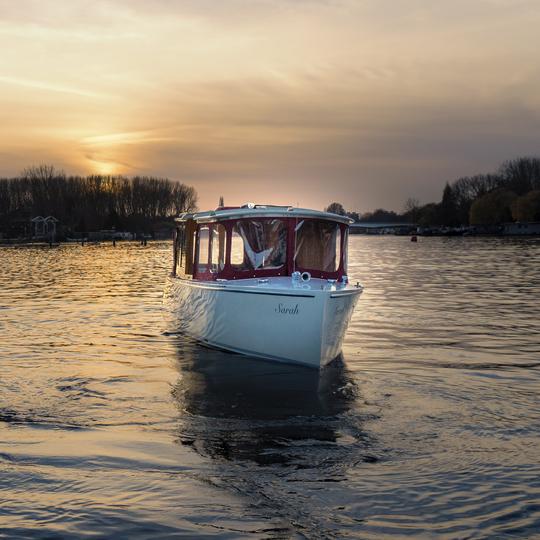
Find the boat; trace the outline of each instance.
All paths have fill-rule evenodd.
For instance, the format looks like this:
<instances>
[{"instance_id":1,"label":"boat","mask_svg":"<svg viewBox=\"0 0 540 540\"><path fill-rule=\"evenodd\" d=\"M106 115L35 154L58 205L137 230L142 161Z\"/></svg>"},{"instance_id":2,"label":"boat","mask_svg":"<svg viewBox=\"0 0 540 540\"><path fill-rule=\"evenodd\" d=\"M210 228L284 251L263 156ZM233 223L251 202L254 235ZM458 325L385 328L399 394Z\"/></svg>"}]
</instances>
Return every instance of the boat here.
<instances>
[{"instance_id":1,"label":"boat","mask_svg":"<svg viewBox=\"0 0 540 540\"><path fill-rule=\"evenodd\" d=\"M345 216L288 206L257 205L251 203L238 207L220 207L212 211L181 214L177 219L173 245L173 266L164 294L164 302L173 316L175 331L183 333L208 346L263 359L321 368L339 356L345 334L355 306L363 289L359 283L351 285L347 276L347 255L348 229L352 220Z\"/></svg>"}]
</instances>

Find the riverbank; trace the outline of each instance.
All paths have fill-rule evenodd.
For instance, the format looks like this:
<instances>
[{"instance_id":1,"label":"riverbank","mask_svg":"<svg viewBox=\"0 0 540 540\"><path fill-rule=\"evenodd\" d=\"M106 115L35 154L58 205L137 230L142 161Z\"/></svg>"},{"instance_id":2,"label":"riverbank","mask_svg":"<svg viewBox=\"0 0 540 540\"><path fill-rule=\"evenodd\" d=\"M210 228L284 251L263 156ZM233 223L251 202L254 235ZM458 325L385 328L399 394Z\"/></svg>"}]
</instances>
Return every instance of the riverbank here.
<instances>
[{"instance_id":1,"label":"riverbank","mask_svg":"<svg viewBox=\"0 0 540 540\"><path fill-rule=\"evenodd\" d=\"M498 225L474 226L448 227L420 227L410 224L400 224L356 223L350 226L350 234L375 235L420 236L439 236L443 237L454 236L535 236L540 235L540 222L530 222L524 223L517 222Z\"/></svg>"}]
</instances>

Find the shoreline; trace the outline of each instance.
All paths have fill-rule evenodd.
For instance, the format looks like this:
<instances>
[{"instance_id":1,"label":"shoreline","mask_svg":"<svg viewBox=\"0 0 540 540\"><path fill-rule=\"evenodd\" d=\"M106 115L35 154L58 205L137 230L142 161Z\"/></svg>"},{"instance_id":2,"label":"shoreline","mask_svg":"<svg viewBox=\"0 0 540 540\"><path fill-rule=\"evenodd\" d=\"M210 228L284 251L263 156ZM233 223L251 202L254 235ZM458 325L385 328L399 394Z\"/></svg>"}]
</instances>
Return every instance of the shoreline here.
<instances>
[{"instance_id":1,"label":"shoreline","mask_svg":"<svg viewBox=\"0 0 540 540\"><path fill-rule=\"evenodd\" d=\"M31 240L11 239L0 239L0 247L7 246L18 246L41 247L57 247L61 245L76 245L82 247L87 246L108 245L115 246L118 244L133 244L146 245L148 242L173 241L169 238L161 238L156 239L132 240L96 240L79 242L61 240L52 242Z\"/></svg>"},{"instance_id":2,"label":"shoreline","mask_svg":"<svg viewBox=\"0 0 540 540\"><path fill-rule=\"evenodd\" d=\"M0 247L57 247L68 245L76 245L80 247L91 246L111 246L115 247L119 244L136 244L144 246L149 242L154 242L173 241L169 238L162 238L160 239L149 239L144 241L138 240L119 240L113 241L109 240L76 242L70 241L58 241L52 242L12 239L4 239L0 240ZM410 239L414 237L421 238L461 238L465 239L470 238L540 238L540 234L512 234L496 233L490 234L486 233L482 234L406 234L381 233L351 233L351 236L372 237L401 237Z\"/></svg>"}]
</instances>

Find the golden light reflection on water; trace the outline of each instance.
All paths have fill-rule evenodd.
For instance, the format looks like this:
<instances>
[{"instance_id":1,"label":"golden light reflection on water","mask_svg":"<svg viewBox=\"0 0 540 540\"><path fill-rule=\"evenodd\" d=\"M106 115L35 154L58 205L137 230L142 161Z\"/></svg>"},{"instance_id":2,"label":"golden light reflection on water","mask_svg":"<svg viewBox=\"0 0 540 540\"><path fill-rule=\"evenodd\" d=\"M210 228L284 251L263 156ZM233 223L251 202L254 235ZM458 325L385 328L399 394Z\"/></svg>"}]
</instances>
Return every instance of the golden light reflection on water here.
<instances>
[{"instance_id":1,"label":"golden light reflection on water","mask_svg":"<svg viewBox=\"0 0 540 540\"><path fill-rule=\"evenodd\" d=\"M540 241L532 239L421 238L416 245L401 237L351 237L350 278L366 285L345 343L345 365L336 364L321 374L300 368L266 363L207 349L173 333L161 305L164 282L170 268L170 243L64 246L56 249L1 247L0 300L0 491L0 522L8 537L31 536L37 526L48 536L122 533L134 538L163 534L177 535L268 536L402 536L405 522L408 532L445 531L462 536L503 535L517 529L529 537L540 525L537 452L540 415L536 402L540 385L539 298Z\"/></svg>"}]
</instances>

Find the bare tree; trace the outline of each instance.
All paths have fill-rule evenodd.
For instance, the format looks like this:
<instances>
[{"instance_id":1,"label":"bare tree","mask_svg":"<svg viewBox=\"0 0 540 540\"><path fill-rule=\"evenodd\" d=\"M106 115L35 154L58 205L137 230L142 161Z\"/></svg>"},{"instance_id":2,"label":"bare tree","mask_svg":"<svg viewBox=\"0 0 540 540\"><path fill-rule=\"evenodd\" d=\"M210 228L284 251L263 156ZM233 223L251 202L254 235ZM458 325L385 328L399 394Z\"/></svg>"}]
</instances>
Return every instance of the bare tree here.
<instances>
[{"instance_id":1,"label":"bare tree","mask_svg":"<svg viewBox=\"0 0 540 540\"><path fill-rule=\"evenodd\" d=\"M404 207L404 214L408 216L410 220L414 223L418 222L420 206L420 203L418 199L410 197L406 201Z\"/></svg>"},{"instance_id":2,"label":"bare tree","mask_svg":"<svg viewBox=\"0 0 540 540\"><path fill-rule=\"evenodd\" d=\"M20 178L0 179L0 221L4 224L9 223L11 215L26 216L27 220L34 215L52 215L59 219L63 227L71 231L98 230L103 228L120 227L130 230L148 230L156 223L169 220L180 213L196 209L197 193L193 187L163 178L147 177L137 177L130 179L120 176L110 176L94 175L84 177L72 176L67 178L63 172L55 170L53 166L42 165L25 169Z\"/></svg>"},{"instance_id":3,"label":"bare tree","mask_svg":"<svg viewBox=\"0 0 540 540\"><path fill-rule=\"evenodd\" d=\"M500 174L504 179L506 188L512 190L520 195L524 194L531 190L540 188L540 159L533 157L522 157L511 160L505 161L501 166L499 170Z\"/></svg>"},{"instance_id":4,"label":"bare tree","mask_svg":"<svg viewBox=\"0 0 540 540\"><path fill-rule=\"evenodd\" d=\"M50 180L56 177L60 176L64 177L65 175L63 171L56 171L53 165L40 164L36 166L31 166L24 169L21 175L22 178L26 178L32 180L40 180L45 181Z\"/></svg>"}]
</instances>

